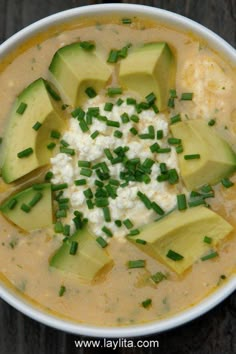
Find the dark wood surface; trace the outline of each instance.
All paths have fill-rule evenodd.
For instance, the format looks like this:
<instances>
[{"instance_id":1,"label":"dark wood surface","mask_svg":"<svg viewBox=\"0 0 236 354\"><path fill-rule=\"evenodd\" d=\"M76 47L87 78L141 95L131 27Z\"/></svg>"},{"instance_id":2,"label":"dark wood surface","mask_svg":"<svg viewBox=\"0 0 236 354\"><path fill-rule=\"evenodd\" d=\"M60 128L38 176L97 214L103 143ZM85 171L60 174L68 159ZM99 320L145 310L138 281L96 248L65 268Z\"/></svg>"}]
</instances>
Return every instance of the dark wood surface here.
<instances>
[{"instance_id":1,"label":"dark wood surface","mask_svg":"<svg viewBox=\"0 0 236 354\"><path fill-rule=\"evenodd\" d=\"M236 299L234 292L228 299L204 316L180 328L154 336L148 337L144 339L157 339L160 345L159 349L116 349L116 352L125 353L140 353L187 354L236 354ZM42 325L28 318L0 300L0 354L54 354L93 353L98 349L76 349L73 341L81 338L81 337L64 333ZM236 43L236 0L177 0L133 1L112 1L114 2L144 4L162 8L184 15L204 25L217 33L235 47ZM67 9L97 3L105 3L110 1L51 0L0 0L0 43L22 28L33 22L51 14Z\"/></svg>"}]
</instances>

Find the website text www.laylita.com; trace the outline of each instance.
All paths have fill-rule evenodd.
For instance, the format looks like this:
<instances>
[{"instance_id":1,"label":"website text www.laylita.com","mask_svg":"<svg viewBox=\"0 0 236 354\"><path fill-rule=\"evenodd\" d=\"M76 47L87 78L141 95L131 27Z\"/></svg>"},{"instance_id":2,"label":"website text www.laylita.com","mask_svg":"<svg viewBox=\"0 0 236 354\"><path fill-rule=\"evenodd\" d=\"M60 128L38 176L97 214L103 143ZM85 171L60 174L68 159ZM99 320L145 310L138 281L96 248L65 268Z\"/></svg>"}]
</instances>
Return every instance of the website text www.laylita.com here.
<instances>
[{"instance_id":1,"label":"website text www.laylita.com","mask_svg":"<svg viewBox=\"0 0 236 354\"><path fill-rule=\"evenodd\" d=\"M115 339L110 339L102 338L104 339L84 340L74 340L74 344L76 348L109 348L115 350L119 348L159 348L159 341L157 340L135 340L123 338Z\"/></svg>"}]
</instances>

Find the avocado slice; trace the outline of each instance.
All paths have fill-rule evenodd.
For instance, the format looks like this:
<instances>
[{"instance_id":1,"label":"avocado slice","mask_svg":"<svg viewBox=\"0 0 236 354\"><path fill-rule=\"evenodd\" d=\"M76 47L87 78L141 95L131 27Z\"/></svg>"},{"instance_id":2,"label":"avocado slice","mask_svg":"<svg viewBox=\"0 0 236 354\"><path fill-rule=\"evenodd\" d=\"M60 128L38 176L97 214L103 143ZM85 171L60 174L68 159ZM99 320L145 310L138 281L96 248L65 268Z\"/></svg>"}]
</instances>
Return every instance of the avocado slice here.
<instances>
[{"instance_id":1,"label":"avocado slice","mask_svg":"<svg viewBox=\"0 0 236 354\"><path fill-rule=\"evenodd\" d=\"M192 209L188 209L184 211L180 211L176 210L160 220L145 226L139 235L135 236L128 236L128 240L140 248L140 249L154 258L160 261L177 273L180 274L190 267L194 262L207 253L214 247L233 230L233 227L219 215L204 206L199 206ZM182 260L175 261L167 257L168 250L171 250L184 257ZM207 236L212 239L211 245L204 242L204 237ZM148 242L144 245L136 242L137 238Z\"/></svg>"},{"instance_id":2,"label":"avocado slice","mask_svg":"<svg viewBox=\"0 0 236 354\"><path fill-rule=\"evenodd\" d=\"M21 191L7 199L0 207L0 209L4 216L16 225L26 231L31 231L43 228L52 225L53 219L52 207L51 184L45 183L46 184L35 185L31 187ZM29 207L28 212L21 209L22 205L25 205Z\"/></svg>"},{"instance_id":3,"label":"avocado slice","mask_svg":"<svg viewBox=\"0 0 236 354\"><path fill-rule=\"evenodd\" d=\"M175 62L174 57L167 43L163 42L158 42L156 43L150 43L130 51L128 56L120 62L119 80L122 86L127 89L136 92L144 99L149 94L153 92L156 96L157 100L156 103L160 111L167 108L168 98L170 88L175 88Z\"/></svg>"},{"instance_id":4,"label":"avocado slice","mask_svg":"<svg viewBox=\"0 0 236 354\"><path fill-rule=\"evenodd\" d=\"M87 226L84 226L84 228L78 231L67 240L63 242L63 245L58 249L49 262L50 266L61 270L67 272L73 273L83 280L92 281L98 273L100 271L106 266L111 265L112 260L106 251L102 249L96 241L94 236L90 233ZM78 249L75 255L70 255L70 249L72 241L78 242Z\"/></svg>"},{"instance_id":5,"label":"avocado slice","mask_svg":"<svg viewBox=\"0 0 236 354\"><path fill-rule=\"evenodd\" d=\"M236 170L236 155L229 144L219 136L214 127L209 127L207 122L201 119L194 119L181 122L171 125L171 131L174 137L182 139L183 153L178 154L179 165L182 178L188 190L192 190L206 184L216 184L223 178L227 177ZM200 159L185 160L184 155L200 154Z\"/></svg>"},{"instance_id":6,"label":"avocado slice","mask_svg":"<svg viewBox=\"0 0 236 354\"><path fill-rule=\"evenodd\" d=\"M37 168L49 163L52 151L47 148L48 143L51 141L50 134L52 130L61 131L64 127L64 121L59 115L59 110L48 92L47 87L48 83L44 79L40 78L29 85L17 98L13 106L5 132L1 151L2 155L2 177L6 183L10 183L32 171ZM18 153L23 151L30 148L34 151L28 157L19 158ZM41 124L40 128L36 131L33 127L37 122ZM25 107L24 111L19 112L20 107Z\"/></svg>"},{"instance_id":7,"label":"avocado slice","mask_svg":"<svg viewBox=\"0 0 236 354\"><path fill-rule=\"evenodd\" d=\"M55 85L61 94L69 104L75 107L83 103L88 97L85 91L88 87L92 87L98 93L105 85L111 76L111 69L99 55L92 50L86 50L81 47L79 43L74 43L69 45L68 45L61 48L56 52L49 67L49 70L53 76Z\"/></svg>"}]
</instances>

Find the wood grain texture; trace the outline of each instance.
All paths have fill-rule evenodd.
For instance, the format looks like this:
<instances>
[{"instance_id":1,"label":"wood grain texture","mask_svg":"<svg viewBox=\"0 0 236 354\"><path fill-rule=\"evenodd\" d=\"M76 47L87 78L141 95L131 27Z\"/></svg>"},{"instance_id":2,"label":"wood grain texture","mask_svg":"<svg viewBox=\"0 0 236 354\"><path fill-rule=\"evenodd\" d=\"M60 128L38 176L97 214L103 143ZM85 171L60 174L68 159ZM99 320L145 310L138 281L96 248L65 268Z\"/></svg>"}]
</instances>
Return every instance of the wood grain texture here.
<instances>
[{"instance_id":1,"label":"wood grain texture","mask_svg":"<svg viewBox=\"0 0 236 354\"><path fill-rule=\"evenodd\" d=\"M120 348L115 351L122 354L131 353L136 353L140 354L147 353L180 354L236 354L236 299L234 293L219 306L200 318L186 325L174 330L154 336L145 337L146 340L159 340L160 349L130 349ZM0 354L54 354L95 353L98 349L76 349L73 341L82 338L55 330L40 324L23 315L4 302L0 299ZM235 47L236 43L236 0L178 0L130 1L112 1L117 2L143 4L161 8L182 14L204 25L217 33ZM96 3L104 3L109 1L50 0L0 0L0 43L22 28L48 15L70 8Z\"/></svg>"}]
</instances>

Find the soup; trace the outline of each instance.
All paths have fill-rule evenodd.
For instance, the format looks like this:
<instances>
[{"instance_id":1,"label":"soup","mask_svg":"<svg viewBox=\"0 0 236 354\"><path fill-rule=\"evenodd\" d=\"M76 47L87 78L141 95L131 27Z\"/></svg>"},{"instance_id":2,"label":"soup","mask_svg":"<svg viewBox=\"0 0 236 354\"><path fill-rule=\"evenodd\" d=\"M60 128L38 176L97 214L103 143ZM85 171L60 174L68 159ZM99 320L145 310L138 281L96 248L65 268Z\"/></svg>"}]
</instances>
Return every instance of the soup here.
<instances>
[{"instance_id":1,"label":"soup","mask_svg":"<svg viewBox=\"0 0 236 354\"><path fill-rule=\"evenodd\" d=\"M43 310L74 321L93 325L121 326L157 320L174 314L194 305L227 281L235 270L236 241L234 212L236 207L235 170L235 71L230 64L210 49L208 44L188 33L183 33L142 18L103 18L99 20L84 20L51 30L32 39L2 62L0 75L1 103L0 121L2 134L1 225L0 265L2 281L13 287L23 297Z\"/></svg>"}]
</instances>

